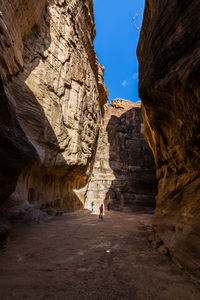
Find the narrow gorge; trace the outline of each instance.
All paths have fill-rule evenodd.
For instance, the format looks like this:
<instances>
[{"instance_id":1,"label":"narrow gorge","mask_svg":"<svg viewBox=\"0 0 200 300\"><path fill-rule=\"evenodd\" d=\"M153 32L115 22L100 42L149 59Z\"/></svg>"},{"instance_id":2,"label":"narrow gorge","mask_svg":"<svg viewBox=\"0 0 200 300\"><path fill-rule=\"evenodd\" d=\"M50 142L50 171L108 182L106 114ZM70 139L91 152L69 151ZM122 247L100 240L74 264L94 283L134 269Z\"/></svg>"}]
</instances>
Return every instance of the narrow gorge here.
<instances>
[{"instance_id":1,"label":"narrow gorge","mask_svg":"<svg viewBox=\"0 0 200 300\"><path fill-rule=\"evenodd\" d=\"M103 202L106 208L109 202L112 209L127 211L137 211L154 210L155 206L155 196L157 192L157 183L155 173L155 165L153 156L144 136L144 124L142 119L141 106L141 102L133 102L129 100L119 99L113 99L110 105L105 104L104 109L103 123L100 132L96 156L92 173L86 193L86 200L85 207L91 210L91 202L94 202L94 209L98 211L100 205Z\"/></svg>"},{"instance_id":2,"label":"narrow gorge","mask_svg":"<svg viewBox=\"0 0 200 300\"><path fill-rule=\"evenodd\" d=\"M199 89L200 51L200 4L198 0L190 1L145 0L145 7L137 50L139 66L139 96L142 101L134 101L117 98L108 103L109 95L104 79L104 67L99 63L94 47L94 40L96 33L93 0L0 0L0 7L0 300L38 300L100 300L104 299L123 300L155 300L200 300L200 136L200 93ZM104 204L104 216L101 221L98 216L100 204ZM111 210L106 210L109 203Z\"/></svg>"}]
</instances>

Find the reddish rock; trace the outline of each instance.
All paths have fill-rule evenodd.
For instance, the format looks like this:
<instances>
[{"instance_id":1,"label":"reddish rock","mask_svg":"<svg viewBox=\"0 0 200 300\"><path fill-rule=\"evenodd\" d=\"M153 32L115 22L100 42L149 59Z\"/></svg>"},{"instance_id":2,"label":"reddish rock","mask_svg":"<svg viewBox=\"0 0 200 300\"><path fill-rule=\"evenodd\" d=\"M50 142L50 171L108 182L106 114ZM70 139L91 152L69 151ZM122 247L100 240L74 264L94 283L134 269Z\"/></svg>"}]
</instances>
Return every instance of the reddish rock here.
<instances>
[{"instance_id":1,"label":"reddish rock","mask_svg":"<svg viewBox=\"0 0 200 300\"><path fill-rule=\"evenodd\" d=\"M8 211L9 209L13 213L22 212L30 207L49 209L50 207L63 208L70 210L82 207L84 202L72 190L86 186L90 174L94 158L102 115L102 107L107 100L107 90L104 83L104 69L98 62L93 45L93 40L95 36L95 29L93 9L93 2L89 0L84 1L44 0L1 0L0 5L0 93L1 97L0 111L0 200L1 210Z\"/></svg>"},{"instance_id":2,"label":"reddish rock","mask_svg":"<svg viewBox=\"0 0 200 300\"><path fill-rule=\"evenodd\" d=\"M157 170L158 185L157 206L154 221L154 228L169 250L172 257L179 263L192 273L200 277L200 156L200 90L199 86L200 78L200 21L200 0L188 1L157 1L148 0L145 4L144 19L138 46L139 72L139 93L144 105L144 116L146 137L154 154Z\"/></svg>"},{"instance_id":3,"label":"reddish rock","mask_svg":"<svg viewBox=\"0 0 200 300\"><path fill-rule=\"evenodd\" d=\"M141 102L133 103L132 101L120 99L116 99L111 102L111 105L105 107L104 121L103 128L101 129L93 172L87 192L87 196L86 207L90 209L90 203L94 200L96 211L102 202L106 205L111 202L111 208L118 209L144 210L150 208L155 208L156 181L155 176L155 168L153 156L149 147L144 137L142 116L141 111Z\"/></svg>"}]
</instances>

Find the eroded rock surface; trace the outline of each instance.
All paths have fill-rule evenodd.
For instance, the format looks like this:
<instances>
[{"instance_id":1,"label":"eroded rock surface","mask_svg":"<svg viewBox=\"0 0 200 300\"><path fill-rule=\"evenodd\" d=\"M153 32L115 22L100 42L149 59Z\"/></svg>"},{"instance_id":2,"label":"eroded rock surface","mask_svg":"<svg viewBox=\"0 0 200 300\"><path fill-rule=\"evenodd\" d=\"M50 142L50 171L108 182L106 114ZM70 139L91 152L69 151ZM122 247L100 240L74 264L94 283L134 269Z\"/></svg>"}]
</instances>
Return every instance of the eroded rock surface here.
<instances>
[{"instance_id":1,"label":"eroded rock surface","mask_svg":"<svg viewBox=\"0 0 200 300\"><path fill-rule=\"evenodd\" d=\"M87 183L94 157L101 119L101 107L107 100L107 91L103 79L103 67L98 64L93 45L95 30L93 11L93 1L72 0L68 1L62 0L30 0L6 0L0 2L0 72L1 76L0 89L1 96L0 109L0 141L1 145L0 154L0 201L4 206L4 210L10 210L12 213L22 211L31 203L34 207L45 208L49 206L64 207L70 209L81 207L83 203L72 190L83 187Z\"/></svg>"},{"instance_id":2,"label":"eroded rock surface","mask_svg":"<svg viewBox=\"0 0 200 300\"><path fill-rule=\"evenodd\" d=\"M157 176L159 181L156 213L154 219L154 228L169 250L173 258L191 272L200 277L200 95L199 83L200 79L200 22L200 1L155 1L147 0L145 6L144 19L138 47L138 53L140 73L139 89L141 98L144 104L144 115L146 136L154 154L157 170Z\"/></svg>"},{"instance_id":3,"label":"eroded rock surface","mask_svg":"<svg viewBox=\"0 0 200 300\"><path fill-rule=\"evenodd\" d=\"M133 103L132 101L120 99L111 100L111 106L105 105L104 123L100 132L96 157L93 171L87 191L87 196L86 207L91 209L91 202L94 201L96 211L103 202L106 206L110 201L112 208L117 209L126 209L137 210L142 208L143 212L147 208L154 208L155 204L155 197L157 183L155 177L155 166L153 156L149 147L144 137L144 126L141 111L141 102Z\"/></svg>"}]
</instances>

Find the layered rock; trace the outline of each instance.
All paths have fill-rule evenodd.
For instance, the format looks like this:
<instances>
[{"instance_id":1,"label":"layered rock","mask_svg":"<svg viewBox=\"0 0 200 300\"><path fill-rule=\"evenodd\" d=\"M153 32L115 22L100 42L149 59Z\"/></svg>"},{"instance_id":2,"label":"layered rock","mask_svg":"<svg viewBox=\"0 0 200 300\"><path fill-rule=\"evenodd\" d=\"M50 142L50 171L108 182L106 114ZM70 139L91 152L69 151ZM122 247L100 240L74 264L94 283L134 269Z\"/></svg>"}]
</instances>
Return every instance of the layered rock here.
<instances>
[{"instance_id":1,"label":"layered rock","mask_svg":"<svg viewBox=\"0 0 200 300\"><path fill-rule=\"evenodd\" d=\"M0 138L1 142L0 155L0 200L6 210L11 207L13 212L22 211L28 206L28 202L37 207L44 208L51 206L64 207L71 209L81 207L83 203L72 190L82 188L87 182L94 158L102 112L102 106L107 100L107 91L103 79L103 67L98 64L93 45L95 30L92 0L67 0L23 0L7 0L0 3L0 72L1 76L0 89L1 94L0 111Z\"/></svg>"},{"instance_id":2,"label":"layered rock","mask_svg":"<svg viewBox=\"0 0 200 300\"><path fill-rule=\"evenodd\" d=\"M91 202L94 201L96 211L103 202L106 206L110 201L112 209L130 209L135 211L141 209L144 211L145 209L154 208L155 202L154 196L156 191L155 166L153 156L149 147L144 137L144 126L141 111L141 102L133 103L132 101L120 99L111 100L111 106L105 105L104 123L100 132L95 162L93 171L87 191L86 195L87 199L85 206L91 210Z\"/></svg>"},{"instance_id":3,"label":"layered rock","mask_svg":"<svg viewBox=\"0 0 200 300\"><path fill-rule=\"evenodd\" d=\"M154 219L154 227L160 238L169 249L171 256L188 270L200 277L200 166L200 91L199 86L200 54L200 26L199 22L200 12L200 4L199 0L191 1L155 1L147 0L145 7L144 18L138 48L139 70L139 90L144 106L145 133L154 155L157 168L157 177L159 181L156 212Z\"/></svg>"}]
</instances>

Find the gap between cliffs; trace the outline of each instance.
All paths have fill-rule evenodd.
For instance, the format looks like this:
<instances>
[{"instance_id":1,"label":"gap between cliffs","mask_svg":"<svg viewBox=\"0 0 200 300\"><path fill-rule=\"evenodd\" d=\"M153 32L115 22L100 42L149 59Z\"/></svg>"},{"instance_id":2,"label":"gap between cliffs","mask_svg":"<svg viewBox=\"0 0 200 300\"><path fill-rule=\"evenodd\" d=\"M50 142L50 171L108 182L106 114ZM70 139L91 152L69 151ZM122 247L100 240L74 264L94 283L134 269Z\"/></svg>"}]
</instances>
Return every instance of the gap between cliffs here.
<instances>
[{"instance_id":1,"label":"gap between cliffs","mask_svg":"<svg viewBox=\"0 0 200 300\"><path fill-rule=\"evenodd\" d=\"M160 1L146 1L144 20L138 47L138 55L140 67L140 95L144 103L142 120L141 104L121 99L114 99L109 107L106 103L108 94L104 81L104 69L98 62L93 45L95 33L93 2L77 0L19 1L9 0L0 2L1 15L0 22L0 117L0 219L0 246L9 247L0 253L0 259L2 268L0 286L6 286L7 290L1 290L1 299L23 298L34 299L41 297L45 299L108 299L169 299L174 291L174 299L200 299L199 285L174 265L169 257L199 279L199 134L198 61L196 52L199 48L198 30L192 12L198 20L199 5L195 0L190 6L176 2L163 8ZM113 211L107 212L103 222L84 211L66 214L71 211L86 208L90 210L94 200L96 214L100 203L110 204ZM184 56L178 49L187 44L186 37L190 37L191 52ZM156 212L153 219L153 230L151 224L157 190L156 169L159 182ZM183 29L173 25L177 22L171 17L175 10ZM166 51L161 32L166 32L169 46ZM171 22L162 22L163 10ZM14 224L14 231L10 235L10 223ZM171 27L178 28L175 34L169 31ZM188 28L196 28L192 34ZM24 223L33 225L25 228ZM181 54L184 61L178 61ZM145 135L151 148L146 144Z\"/></svg>"}]
</instances>

